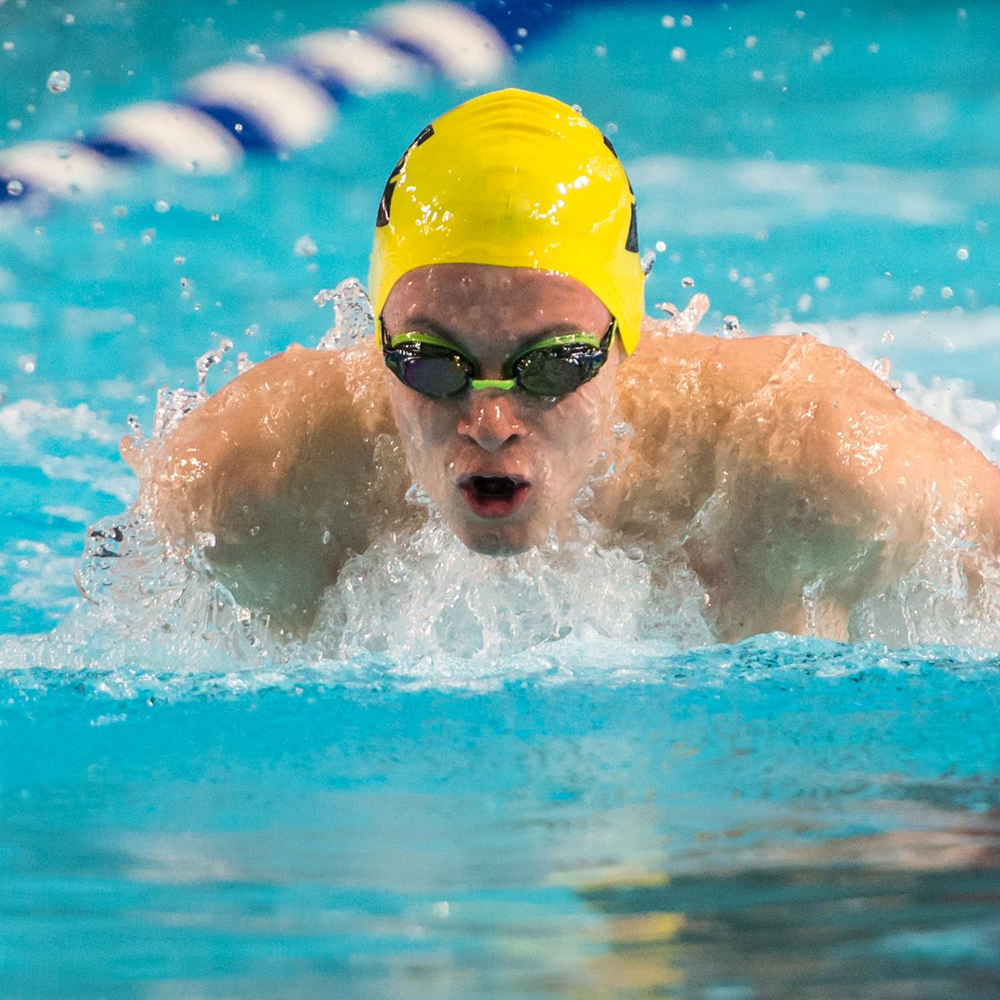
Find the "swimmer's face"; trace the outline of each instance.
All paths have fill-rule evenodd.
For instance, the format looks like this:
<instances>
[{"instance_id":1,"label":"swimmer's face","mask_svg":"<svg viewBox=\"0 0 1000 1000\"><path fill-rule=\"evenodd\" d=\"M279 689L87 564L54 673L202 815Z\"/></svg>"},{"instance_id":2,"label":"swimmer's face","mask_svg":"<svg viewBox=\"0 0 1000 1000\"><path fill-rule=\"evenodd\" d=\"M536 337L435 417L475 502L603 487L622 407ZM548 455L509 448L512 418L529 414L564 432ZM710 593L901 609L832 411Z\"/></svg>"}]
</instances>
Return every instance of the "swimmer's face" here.
<instances>
[{"instance_id":1,"label":"swimmer's face","mask_svg":"<svg viewBox=\"0 0 1000 1000\"><path fill-rule=\"evenodd\" d=\"M570 521L575 495L588 479L601 453L607 449L617 410L615 380L620 350L616 337L609 358L596 377L573 392L555 400L532 396L523 390L469 389L445 400L426 397L404 385L386 369L392 409L412 473L461 540L473 550L492 555L515 554L540 543L552 529ZM591 291L572 278L538 270L481 265L445 264L414 268L395 284L382 310L386 334L391 339L405 332L422 331L453 343L480 365L479 378L500 380L504 362L519 350L553 335L583 331L601 338L611 321L609 311Z\"/></svg>"}]
</instances>

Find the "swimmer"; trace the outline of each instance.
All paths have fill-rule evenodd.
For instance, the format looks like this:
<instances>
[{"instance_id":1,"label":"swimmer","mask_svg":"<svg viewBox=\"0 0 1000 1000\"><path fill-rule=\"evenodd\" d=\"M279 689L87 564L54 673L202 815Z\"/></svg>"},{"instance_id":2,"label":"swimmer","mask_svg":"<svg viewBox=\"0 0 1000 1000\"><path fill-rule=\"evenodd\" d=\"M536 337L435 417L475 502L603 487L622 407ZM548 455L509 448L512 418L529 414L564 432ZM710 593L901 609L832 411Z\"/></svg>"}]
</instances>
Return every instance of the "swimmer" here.
<instances>
[{"instance_id":1,"label":"swimmer","mask_svg":"<svg viewBox=\"0 0 1000 1000\"><path fill-rule=\"evenodd\" d=\"M335 352L292 346L240 375L191 413L153 454L123 439L122 454L142 478L141 496L168 541L180 546L211 537L206 559L241 604L265 612L278 629L304 633L346 560L388 533L413 533L428 514L405 497L416 483L464 545L498 558L573 535L582 513L606 543L653 552L680 546L708 594L710 618L723 642L777 630L846 639L851 607L885 589L914 565L936 531L954 531L966 549L970 586L977 586L976 567L995 565L1000 549L1000 471L963 438L907 404L867 369L809 336L724 339L677 331L644 315L635 197L611 142L573 108L546 96L510 89L472 99L440 117L417 136L391 173L377 211L369 283L377 337ZM582 508L576 500L585 485L594 494Z\"/></svg>"}]
</instances>

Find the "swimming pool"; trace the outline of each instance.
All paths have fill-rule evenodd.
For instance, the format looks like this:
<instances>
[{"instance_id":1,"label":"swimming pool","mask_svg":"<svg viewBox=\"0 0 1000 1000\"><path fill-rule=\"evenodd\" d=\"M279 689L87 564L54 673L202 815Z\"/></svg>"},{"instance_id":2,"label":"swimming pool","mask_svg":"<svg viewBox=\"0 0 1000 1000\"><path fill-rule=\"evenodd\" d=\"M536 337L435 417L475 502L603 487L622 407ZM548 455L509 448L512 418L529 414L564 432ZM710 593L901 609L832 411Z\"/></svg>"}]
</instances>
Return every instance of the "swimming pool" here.
<instances>
[{"instance_id":1,"label":"swimming pool","mask_svg":"<svg viewBox=\"0 0 1000 1000\"><path fill-rule=\"evenodd\" d=\"M208 375L212 389L235 372L238 351L256 361L294 341L315 344L334 320L312 297L364 269L375 202L399 149L457 97L453 87L433 83L419 92L352 102L326 141L285 161L261 157L216 180L140 169L105 195L0 229L0 458L5 500L0 543L0 976L9 997L395 997L972 998L1000 993L1000 749L997 621L970 622L932 565L872 628L892 646L770 636L714 647L681 580L651 626L636 609L649 580L628 556L594 547L575 553L571 580L542 557L519 568L489 568L430 528L415 547L353 566L354 598L337 606L371 640L274 650L228 620L182 572L140 592L141 571L111 577L108 601L74 610L84 527L106 517L118 524L135 486L116 449L131 413L150 435L158 388L196 385L194 360L230 338L236 346ZM773 4L588 6L536 41L530 31L508 79L577 103L615 139L639 195L641 248L657 250L646 307L704 291L712 302L704 333L735 313L749 333L809 329L871 362L886 357L905 394L1000 457L1000 381L995 356L1000 299L993 246L1000 223L1000 108L993 83L1000 18L991 4L893 7ZM305 30L359 22L356 5L195 3L185 8L92 0L64 10L9 1L0 7L3 116L8 142L69 135L114 106L173 93L187 76L230 58L270 57ZM72 73L69 91L49 94L44 82L54 68ZM169 632L156 595L180 596ZM381 618L371 611L373 593L392 596ZM457 598L441 577L466 582Z\"/></svg>"}]
</instances>

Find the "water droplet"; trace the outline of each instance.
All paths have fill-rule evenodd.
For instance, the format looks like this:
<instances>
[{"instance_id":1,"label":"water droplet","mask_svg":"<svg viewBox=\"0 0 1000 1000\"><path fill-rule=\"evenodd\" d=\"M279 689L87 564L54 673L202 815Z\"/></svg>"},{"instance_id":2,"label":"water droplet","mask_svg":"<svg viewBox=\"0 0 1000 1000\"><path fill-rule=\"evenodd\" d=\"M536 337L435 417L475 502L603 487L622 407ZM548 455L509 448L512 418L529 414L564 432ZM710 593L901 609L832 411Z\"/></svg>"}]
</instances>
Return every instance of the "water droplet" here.
<instances>
[{"instance_id":1,"label":"water droplet","mask_svg":"<svg viewBox=\"0 0 1000 1000\"><path fill-rule=\"evenodd\" d=\"M726 315L723 318L722 337L728 339L744 338L745 334L740 325L739 318L735 315Z\"/></svg>"},{"instance_id":2,"label":"water droplet","mask_svg":"<svg viewBox=\"0 0 1000 1000\"><path fill-rule=\"evenodd\" d=\"M252 324L245 329L245 336L254 336L260 332L260 328L258 324Z\"/></svg>"},{"instance_id":3,"label":"water droplet","mask_svg":"<svg viewBox=\"0 0 1000 1000\"><path fill-rule=\"evenodd\" d=\"M95 234L100 235L104 234L105 230L104 224L99 220L92 220L91 225L92 230Z\"/></svg>"},{"instance_id":4,"label":"water droplet","mask_svg":"<svg viewBox=\"0 0 1000 1000\"><path fill-rule=\"evenodd\" d=\"M916 300L922 297L925 292L924 286L917 284L910 291L909 296L911 300Z\"/></svg>"},{"instance_id":5,"label":"water droplet","mask_svg":"<svg viewBox=\"0 0 1000 1000\"><path fill-rule=\"evenodd\" d=\"M235 123L233 127L235 132L240 133L243 131L243 123Z\"/></svg>"},{"instance_id":6,"label":"water droplet","mask_svg":"<svg viewBox=\"0 0 1000 1000\"><path fill-rule=\"evenodd\" d=\"M975 224L975 228L977 233L981 235L985 235L988 231L988 225L985 221L977 220Z\"/></svg>"},{"instance_id":7,"label":"water droplet","mask_svg":"<svg viewBox=\"0 0 1000 1000\"><path fill-rule=\"evenodd\" d=\"M163 214L169 211L170 207L169 203L162 199L160 199L154 202L154 209L158 214Z\"/></svg>"},{"instance_id":8,"label":"water droplet","mask_svg":"<svg viewBox=\"0 0 1000 1000\"><path fill-rule=\"evenodd\" d=\"M814 280L814 286L817 290L824 291L828 289L830 285L830 279L824 275L819 275Z\"/></svg>"},{"instance_id":9,"label":"water droplet","mask_svg":"<svg viewBox=\"0 0 1000 1000\"><path fill-rule=\"evenodd\" d=\"M815 63L820 63L829 55L833 52L833 45L828 41L826 41L812 50L812 61Z\"/></svg>"},{"instance_id":10,"label":"water droplet","mask_svg":"<svg viewBox=\"0 0 1000 1000\"><path fill-rule=\"evenodd\" d=\"M197 381L197 392L200 397L205 397L207 393L207 380L209 369L223 360L226 353L232 348L233 344L230 339L226 338L221 340L217 348L207 352L197 359L196 363Z\"/></svg>"},{"instance_id":11,"label":"water droplet","mask_svg":"<svg viewBox=\"0 0 1000 1000\"><path fill-rule=\"evenodd\" d=\"M178 255L174 257L174 263L179 266L186 263L186 257Z\"/></svg>"},{"instance_id":12,"label":"water droplet","mask_svg":"<svg viewBox=\"0 0 1000 1000\"><path fill-rule=\"evenodd\" d=\"M117 205L112 208L112 214L117 218L123 219L127 217L128 213L127 207L123 205Z\"/></svg>"},{"instance_id":13,"label":"water droplet","mask_svg":"<svg viewBox=\"0 0 1000 1000\"><path fill-rule=\"evenodd\" d=\"M683 27L688 27L692 26L693 21L690 15L685 14L681 18L680 22Z\"/></svg>"},{"instance_id":14,"label":"water droplet","mask_svg":"<svg viewBox=\"0 0 1000 1000\"><path fill-rule=\"evenodd\" d=\"M36 357L33 355L22 355L17 358L17 364L20 370L27 374L33 374L36 370Z\"/></svg>"},{"instance_id":15,"label":"water droplet","mask_svg":"<svg viewBox=\"0 0 1000 1000\"><path fill-rule=\"evenodd\" d=\"M607 56L607 48L604 44L595 46L594 52L595 56L599 57L599 58Z\"/></svg>"},{"instance_id":16,"label":"water droplet","mask_svg":"<svg viewBox=\"0 0 1000 1000\"><path fill-rule=\"evenodd\" d=\"M762 70L758 69L751 70L751 77L754 81L759 82L764 81L764 74Z\"/></svg>"},{"instance_id":17,"label":"water droplet","mask_svg":"<svg viewBox=\"0 0 1000 1000\"><path fill-rule=\"evenodd\" d=\"M21 120L17 119L10 119L7 123L7 127L9 131L17 131L21 129L22 125Z\"/></svg>"},{"instance_id":18,"label":"water droplet","mask_svg":"<svg viewBox=\"0 0 1000 1000\"><path fill-rule=\"evenodd\" d=\"M67 13L62 21L66 25L73 25L75 22L75 17L72 13Z\"/></svg>"},{"instance_id":19,"label":"water droplet","mask_svg":"<svg viewBox=\"0 0 1000 1000\"><path fill-rule=\"evenodd\" d=\"M798 312L807 312L811 309L812 303L812 297L807 293L803 293L797 301L796 306Z\"/></svg>"},{"instance_id":20,"label":"water droplet","mask_svg":"<svg viewBox=\"0 0 1000 1000\"><path fill-rule=\"evenodd\" d=\"M688 276L682 277L681 283L683 287L688 288L694 287L695 281L692 277Z\"/></svg>"},{"instance_id":21,"label":"water droplet","mask_svg":"<svg viewBox=\"0 0 1000 1000\"><path fill-rule=\"evenodd\" d=\"M14 41L5 40L2 44L3 50L7 52L13 51L15 47Z\"/></svg>"},{"instance_id":22,"label":"water droplet","mask_svg":"<svg viewBox=\"0 0 1000 1000\"><path fill-rule=\"evenodd\" d=\"M156 236L156 229L148 228L142 231L140 238L143 245L149 245Z\"/></svg>"},{"instance_id":23,"label":"water droplet","mask_svg":"<svg viewBox=\"0 0 1000 1000\"><path fill-rule=\"evenodd\" d=\"M673 28L676 23L675 18L669 15L666 15L661 18L661 25L665 28Z\"/></svg>"},{"instance_id":24,"label":"water droplet","mask_svg":"<svg viewBox=\"0 0 1000 1000\"><path fill-rule=\"evenodd\" d=\"M429 494L418 485L414 483L407 490L405 494L405 500L409 503L428 507L432 506L433 502Z\"/></svg>"},{"instance_id":25,"label":"water droplet","mask_svg":"<svg viewBox=\"0 0 1000 1000\"><path fill-rule=\"evenodd\" d=\"M796 18L801 20L805 18L806 14L805 10L796 10L795 13Z\"/></svg>"},{"instance_id":26,"label":"water droplet","mask_svg":"<svg viewBox=\"0 0 1000 1000\"><path fill-rule=\"evenodd\" d=\"M654 307L657 310L662 312L671 319L678 313L678 308L673 303L664 301L665 302L656 303Z\"/></svg>"},{"instance_id":27,"label":"water droplet","mask_svg":"<svg viewBox=\"0 0 1000 1000\"><path fill-rule=\"evenodd\" d=\"M889 358L883 356L876 359L872 364L872 370L877 377L884 382L888 382L890 376L892 363Z\"/></svg>"},{"instance_id":28,"label":"water droplet","mask_svg":"<svg viewBox=\"0 0 1000 1000\"><path fill-rule=\"evenodd\" d=\"M255 525L250 528L250 532L249 532L251 536L257 536L260 531L260 525Z\"/></svg>"},{"instance_id":29,"label":"water droplet","mask_svg":"<svg viewBox=\"0 0 1000 1000\"><path fill-rule=\"evenodd\" d=\"M734 268L730 268L728 272L728 279L732 282L737 282L740 276L738 270Z\"/></svg>"},{"instance_id":30,"label":"water droplet","mask_svg":"<svg viewBox=\"0 0 1000 1000\"><path fill-rule=\"evenodd\" d=\"M6 187L8 194L14 197L20 196L24 190L23 184L19 180L13 179L8 181Z\"/></svg>"},{"instance_id":31,"label":"water droplet","mask_svg":"<svg viewBox=\"0 0 1000 1000\"><path fill-rule=\"evenodd\" d=\"M868 45L867 50L870 54L877 54L880 48L879 44L873 42Z\"/></svg>"},{"instance_id":32,"label":"water droplet","mask_svg":"<svg viewBox=\"0 0 1000 1000\"><path fill-rule=\"evenodd\" d=\"M646 250L642 255L640 259L640 264L644 275L648 276L652 270L656 260L656 252L651 250Z\"/></svg>"},{"instance_id":33,"label":"water droplet","mask_svg":"<svg viewBox=\"0 0 1000 1000\"><path fill-rule=\"evenodd\" d=\"M210 532L199 532L195 534L195 545L197 549L203 550L207 548L215 547L217 539L214 533Z\"/></svg>"},{"instance_id":34,"label":"water droplet","mask_svg":"<svg viewBox=\"0 0 1000 1000\"><path fill-rule=\"evenodd\" d=\"M218 213L215 213L211 214L210 219L213 222L218 222L220 217Z\"/></svg>"},{"instance_id":35,"label":"water droplet","mask_svg":"<svg viewBox=\"0 0 1000 1000\"><path fill-rule=\"evenodd\" d=\"M886 344L890 344L894 342L895 337L891 330L886 330L882 336L882 342Z\"/></svg>"},{"instance_id":36,"label":"water droplet","mask_svg":"<svg viewBox=\"0 0 1000 1000\"><path fill-rule=\"evenodd\" d=\"M527 37L528 33L527 28L523 27L519 27L517 30L517 35L519 38L523 38Z\"/></svg>"},{"instance_id":37,"label":"water droplet","mask_svg":"<svg viewBox=\"0 0 1000 1000\"><path fill-rule=\"evenodd\" d=\"M254 367L254 363L251 361L247 352L239 352L237 356L237 373L241 375L245 373Z\"/></svg>"},{"instance_id":38,"label":"water droplet","mask_svg":"<svg viewBox=\"0 0 1000 1000\"><path fill-rule=\"evenodd\" d=\"M294 251L296 255L304 257L313 257L317 252L317 245L310 236L306 234L298 238L294 245Z\"/></svg>"},{"instance_id":39,"label":"water droplet","mask_svg":"<svg viewBox=\"0 0 1000 1000\"><path fill-rule=\"evenodd\" d=\"M956 252L956 256L958 260L964 261L968 260L969 256L969 252L967 247L960 247Z\"/></svg>"},{"instance_id":40,"label":"water droplet","mask_svg":"<svg viewBox=\"0 0 1000 1000\"><path fill-rule=\"evenodd\" d=\"M667 246L664 241L661 240L656 242L655 249L658 253L666 250Z\"/></svg>"},{"instance_id":41,"label":"water droplet","mask_svg":"<svg viewBox=\"0 0 1000 1000\"><path fill-rule=\"evenodd\" d=\"M754 48L758 42L758 37L751 35L745 38L744 45L746 49L750 50Z\"/></svg>"},{"instance_id":42,"label":"water droplet","mask_svg":"<svg viewBox=\"0 0 1000 1000\"><path fill-rule=\"evenodd\" d=\"M672 49L670 55L671 59L676 62L681 62L685 60L687 54L685 49L679 46Z\"/></svg>"},{"instance_id":43,"label":"water droplet","mask_svg":"<svg viewBox=\"0 0 1000 1000\"><path fill-rule=\"evenodd\" d=\"M324 530L322 537L322 545L328 545L332 538L332 536L328 528Z\"/></svg>"},{"instance_id":44,"label":"water droplet","mask_svg":"<svg viewBox=\"0 0 1000 1000\"><path fill-rule=\"evenodd\" d=\"M69 72L62 70L57 70L50 73L46 85L48 90L53 93L57 94L66 92L70 88L71 78Z\"/></svg>"},{"instance_id":45,"label":"water droplet","mask_svg":"<svg viewBox=\"0 0 1000 1000\"><path fill-rule=\"evenodd\" d=\"M949 286L945 286L941 288L940 294L942 299L949 300L953 297L954 293L953 289Z\"/></svg>"}]
</instances>

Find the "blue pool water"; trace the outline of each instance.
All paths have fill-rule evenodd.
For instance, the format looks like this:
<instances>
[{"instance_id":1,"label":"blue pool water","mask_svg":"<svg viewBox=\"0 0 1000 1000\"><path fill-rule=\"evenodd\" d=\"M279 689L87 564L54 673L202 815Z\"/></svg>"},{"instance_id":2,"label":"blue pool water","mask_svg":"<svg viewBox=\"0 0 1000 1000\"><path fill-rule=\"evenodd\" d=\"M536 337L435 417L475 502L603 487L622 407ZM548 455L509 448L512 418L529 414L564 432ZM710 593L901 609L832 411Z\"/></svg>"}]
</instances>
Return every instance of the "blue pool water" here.
<instances>
[{"instance_id":1,"label":"blue pool water","mask_svg":"<svg viewBox=\"0 0 1000 1000\"><path fill-rule=\"evenodd\" d=\"M353 566L359 594L343 613L370 639L269 648L213 604L218 595L175 566L142 592L142 545L97 606L80 605L75 583L86 526L106 517L121 524L136 483L116 451L130 413L150 432L158 388L195 385L194 360L228 337L236 347L210 374L210 389L234 374L237 351L256 361L294 341L315 345L334 319L312 296L364 271L375 201L400 149L458 94L440 83L417 93L353 102L325 142L284 162L264 159L215 181L141 169L108 194L39 219L0 222L0 981L4 998L566 998L978 998L1000 994L1000 621L970 615L935 562L867 615L873 641L844 644L766 635L733 647L712 645L680 582L649 620L633 607L649 581L620 552L580 551L567 584L543 560L518 573L491 569L430 532L415 549L381 555L410 560L408 579L390 584L375 559ZM1000 16L993 3L886 5L743 3L581 8L548 36L528 37L508 80L573 101L613 136L638 191L642 249L661 243L646 306L704 291L713 305L701 328L709 336L733 313L750 334L809 329L867 362L887 357L904 394L1000 458L1000 296L994 243L1000 230L1000 117L995 68ZM183 6L80 0L66 26L63 7L0 4L1 141L68 136L114 106L173 93L187 76L258 46L269 57L304 30L358 24L358 5L197 2ZM363 586L392 595L396 616L375 620ZM469 586L458 599L441 584L436 552ZM73 74L69 92L48 94L44 80L57 67ZM294 253L304 234L318 247L312 258Z\"/></svg>"}]
</instances>

